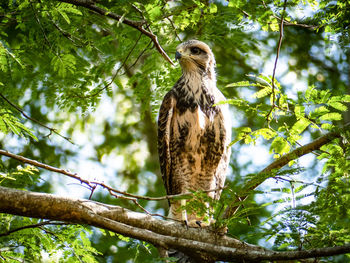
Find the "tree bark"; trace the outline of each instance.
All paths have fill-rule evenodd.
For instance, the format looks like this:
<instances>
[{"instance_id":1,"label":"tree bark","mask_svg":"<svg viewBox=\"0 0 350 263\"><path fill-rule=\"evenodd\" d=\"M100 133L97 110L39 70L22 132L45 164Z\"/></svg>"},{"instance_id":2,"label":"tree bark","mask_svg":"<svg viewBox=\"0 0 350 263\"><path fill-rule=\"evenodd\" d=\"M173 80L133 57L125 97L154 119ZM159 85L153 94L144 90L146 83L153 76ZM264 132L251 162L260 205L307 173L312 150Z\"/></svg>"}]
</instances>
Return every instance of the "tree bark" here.
<instances>
[{"instance_id":1,"label":"tree bark","mask_svg":"<svg viewBox=\"0 0 350 263\"><path fill-rule=\"evenodd\" d=\"M206 262L222 260L222 261L245 262L249 261L258 262L262 260L285 260L309 258L341 254L350 252L350 245L341 246L330 248L322 248L305 251L289 251L281 252L269 250L262 247L249 244L233 238L219 235L212 231L206 229L194 228L188 228L178 223L170 221L159 220L149 215L128 210L119 206L114 206L84 199L78 199L58 196L51 194L39 193L8 188L0 187L0 212L16 215L45 219L59 220L70 223L86 224L108 230L133 238L145 241L151 243L157 247L168 249L172 248L182 252L201 262Z\"/></svg>"}]
</instances>

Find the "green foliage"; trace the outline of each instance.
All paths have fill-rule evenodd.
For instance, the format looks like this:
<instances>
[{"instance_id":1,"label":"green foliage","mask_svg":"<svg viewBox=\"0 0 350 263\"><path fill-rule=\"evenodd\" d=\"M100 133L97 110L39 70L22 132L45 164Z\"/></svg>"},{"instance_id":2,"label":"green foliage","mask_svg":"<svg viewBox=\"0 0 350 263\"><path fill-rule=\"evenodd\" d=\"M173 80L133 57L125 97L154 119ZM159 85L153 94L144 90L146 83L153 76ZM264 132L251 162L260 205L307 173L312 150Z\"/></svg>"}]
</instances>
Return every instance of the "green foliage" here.
<instances>
[{"instance_id":1,"label":"green foliage","mask_svg":"<svg viewBox=\"0 0 350 263\"><path fill-rule=\"evenodd\" d=\"M29 137L35 140L38 140L31 130L24 125L13 115L11 111L3 109L0 109L0 131L4 134L6 134L11 132L22 137Z\"/></svg>"},{"instance_id":2,"label":"green foliage","mask_svg":"<svg viewBox=\"0 0 350 263\"><path fill-rule=\"evenodd\" d=\"M18 166L14 169L6 173L1 173L0 176L0 185L2 186L19 188L23 188L31 186L39 182L40 177L38 173L38 169L37 168L33 166L28 165L24 167Z\"/></svg>"},{"instance_id":3,"label":"green foliage","mask_svg":"<svg viewBox=\"0 0 350 263\"><path fill-rule=\"evenodd\" d=\"M30 262L36 262L39 260L45 262L88 262L90 263L97 262L95 258L98 253L91 245L87 235L90 231L81 226L75 225L51 225L36 226L44 222L39 220L19 217L4 214L0 214L1 227L0 228L1 233L7 233L9 234L0 236L1 250L1 257L8 262L17 262L21 259Z\"/></svg>"}]
</instances>

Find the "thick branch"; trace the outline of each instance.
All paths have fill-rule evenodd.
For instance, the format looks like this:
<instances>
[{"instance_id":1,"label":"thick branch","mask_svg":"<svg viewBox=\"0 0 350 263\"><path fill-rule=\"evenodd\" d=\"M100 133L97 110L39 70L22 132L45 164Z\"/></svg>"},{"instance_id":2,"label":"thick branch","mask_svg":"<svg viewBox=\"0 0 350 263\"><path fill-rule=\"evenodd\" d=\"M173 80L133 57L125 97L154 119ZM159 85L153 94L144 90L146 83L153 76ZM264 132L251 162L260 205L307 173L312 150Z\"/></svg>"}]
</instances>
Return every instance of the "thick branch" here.
<instances>
[{"instance_id":1,"label":"thick branch","mask_svg":"<svg viewBox=\"0 0 350 263\"><path fill-rule=\"evenodd\" d=\"M102 8L98 6L96 6L94 1L86 0L57 0L57 1L69 3L73 5L78 6L84 7L101 15L106 16L120 22L125 24L138 30L143 34L150 38L154 44L154 45L160 54L172 65L174 65L173 61L170 58L161 46L158 41L157 36L143 27L147 22L143 20L141 21L136 21L128 19L122 16L115 13Z\"/></svg>"},{"instance_id":2,"label":"thick branch","mask_svg":"<svg viewBox=\"0 0 350 263\"><path fill-rule=\"evenodd\" d=\"M247 261L274 260L287 260L336 255L350 252L350 245L329 248L315 249L307 251L298 251L278 252L269 250L256 246L247 244L238 240L223 236L219 236L203 229L188 229L181 225L173 222L159 220L155 219L148 215L131 211L118 206L112 206L88 200L60 197L51 194L37 193L0 187L0 212L11 214L45 219L58 220L72 223L87 224L112 231L127 236L152 243L156 246L160 246L166 248L174 248L181 251L189 253L196 258L200 260L203 256L207 259L241 262Z\"/></svg>"},{"instance_id":3,"label":"thick branch","mask_svg":"<svg viewBox=\"0 0 350 263\"><path fill-rule=\"evenodd\" d=\"M262 184L266 179L271 177L271 172L280 169L291 161L299 158L302 156L319 149L324 145L341 136L342 133L350 129L350 122L341 129L335 132L331 132L325 135L320 137L312 142L303 146L299 147L293 151L285 155L273 162L261 171L252 179L247 182L243 188L242 193L226 210L224 214L223 218L229 218L233 216L237 211L240 206L236 204L241 202L248 197L247 193Z\"/></svg>"}]
</instances>

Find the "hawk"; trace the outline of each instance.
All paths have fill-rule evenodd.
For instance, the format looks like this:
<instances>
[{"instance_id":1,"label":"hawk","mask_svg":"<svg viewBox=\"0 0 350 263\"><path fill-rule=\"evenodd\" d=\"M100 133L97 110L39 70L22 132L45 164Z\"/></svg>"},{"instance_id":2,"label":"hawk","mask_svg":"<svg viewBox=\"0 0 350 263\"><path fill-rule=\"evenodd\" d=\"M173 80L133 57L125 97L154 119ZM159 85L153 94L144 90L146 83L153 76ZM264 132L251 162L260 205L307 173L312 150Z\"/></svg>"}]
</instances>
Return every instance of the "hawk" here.
<instances>
[{"instance_id":1,"label":"hawk","mask_svg":"<svg viewBox=\"0 0 350 263\"><path fill-rule=\"evenodd\" d=\"M197 40L190 40L179 45L176 50L175 59L178 59L182 69L182 75L173 87L165 96L160 108L158 120L158 148L161 171L167 194L170 195L186 193L190 191L209 190L217 190L208 192L208 196L214 199L219 199L226 176L230 154L230 150L228 146L231 141L231 126L228 105L213 105L226 99L216 86L215 61L213 53L207 44ZM203 226L203 216L199 216L195 213L188 213L180 207L186 206L186 200L170 200L169 218L183 221L189 226L194 227Z\"/></svg>"}]
</instances>

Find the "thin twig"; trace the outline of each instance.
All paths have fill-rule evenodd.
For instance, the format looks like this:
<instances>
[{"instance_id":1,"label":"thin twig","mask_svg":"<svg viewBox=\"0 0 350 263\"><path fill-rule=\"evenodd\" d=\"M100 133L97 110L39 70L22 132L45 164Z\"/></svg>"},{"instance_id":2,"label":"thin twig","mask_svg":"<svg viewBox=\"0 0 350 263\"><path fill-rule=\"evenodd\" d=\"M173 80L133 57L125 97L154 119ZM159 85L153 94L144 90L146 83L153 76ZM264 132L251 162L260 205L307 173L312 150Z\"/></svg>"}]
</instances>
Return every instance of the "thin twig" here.
<instances>
[{"instance_id":1,"label":"thin twig","mask_svg":"<svg viewBox=\"0 0 350 263\"><path fill-rule=\"evenodd\" d=\"M316 30L322 26L316 25L312 25L297 23L293 23L284 19L283 23L285 27L286 26L292 26L306 28ZM273 15L273 17L281 21L281 18L275 15Z\"/></svg>"},{"instance_id":2,"label":"thin twig","mask_svg":"<svg viewBox=\"0 0 350 263\"><path fill-rule=\"evenodd\" d=\"M169 17L165 18L169 21L174 30L175 37L181 42L182 41L180 37L178 36L176 27L175 26L171 18Z\"/></svg>"},{"instance_id":3,"label":"thin twig","mask_svg":"<svg viewBox=\"0 0 350 263\"><path fill-rule=\"evenodd\" d=\"M52 20L50 19L55 28L66 38L69 40L75 45L75 43L73 39L72 40L72 35L68 32L65 31L60 27ZM81 45L80 47L82 47Z\"/></svg>"},{"instance_id":4,"label":"thin twig","mask_svg":"<svg viewBox=\"0 0 350 263\"><path fill-rule=\"evenodd\" d=\"M8 231L3 233L0 233L0 237L7 236L15 232L17 232L25 229L36 228L38 227L39 228L45 225L67 225L67 223L54 222L50 221L46 221L42 222L35 224L28 225L24 226L14 229Z\"/></svg>"},{"instance_id":5,"label":"thin twig","mask_svg":"<svg viewBox=\"0 0 350 263\"><path fill-rule=\"evenodd\" d=\"M315 29L315 30L321 27L322 26L316 25L310 25L297 23L293 23L289 21L288 21L285 19L283 19L283 25L286 26L291 26L307 28L311 29ZM269 9L264 0L261 1L264 7L264 8ZM275 18L281 21L282 19L276 15L271 15Z\"/></svg>"},{"instance_id":6,"label":"thin twig","mask_svg":"<svg viewBox=\"0 0 350 263\"><path fill-rule=\"evenodd\" d=\"M106 89L112 84L119 73L120 71L123 67L136 47L138 43L142 36L142 34L141 32L138 38L133 46L125 58L122 63L114 74L109 82L103 87L99 89L93 94L85 96L78 96L81 98L89 98L94 97L101 93L102 91Z\"/></svg>"},{"instance_id":7,"label":"thin twig","mask_svg":"<svg viewBox=\"0 0 350 263\"><path fill-rule=\"evenodd\" d=\"M41 30L45 40L53 53L54 53L52 46L49 40L48 39L48 38L42 25L35 9L31 1L30 0L30 5L34 14L36 20L40 28L40 30Z\"/></svg>"},{"instance_id":8,"label":"thin twig","mask_svg":"<svg viewBox=\"0 0 350 263\"><path fill-rule=\"evenodd\" d=\"M134 63L130 66L128 67L126 71L128 71L133 67L135 66L138 61L146 51L152 42L151 40L139 55L136 59Z\"/></svg>"},{"instance_id":9,"label":"thin twig","mask_svg":"<svg viewBox=\"0 0 350 263\"><path fill-rule=\"evenodd\" d=\"M54 26L63 36L69 40L77 47L83 47L84 45L84 41L81 39L64 30L58 25L55 23L51 17L50 15L50 20ZM78 40L81 43L79 44L78 45L74 39Z\"/></svg>"},{"instance_id":10,"label":"thin twig","mask_svg":"<svg viewBox=\"0 0 350 263\"><path fill-rule=\"evenodd\" d=\"M275 107L275 82L275 77L277 66L277 64L279 57L282 41L283 36L284 32L283 27L284 23L283 23L286 10L287 0L284 0L284 4L282 14L281 16L279 40L278 42L276 56L275 60L274 65L271 83L272 85L272 105L270 110L266 117L267 122L269 123L269 117Z\"/></svg>"},{"instance_id":11,"label":"thin twig","mask_svg":"<svg viewBox=\"0 0 350 263\"><path fill-rule=\"evenodd\" d=\"M304 182L304 181L292 179L288 179L281 176L276 176L272 178L275 179L277 181L287 182L290 183L290 182L302 184L308 186L313 186L321 188L325 188L325 187L319 184L315 183ZM263 192L266 193L268 192Z\"/></svg>"},{"instance_id":12,"label":"thin twig","mask_svg":"<svg viewBox=\"0 0 350 263\"><path fill-rule=\"evenodd\" d=\"M56 129L50 127L35 119L26 114L20 107L13 103L9 100L2 94L0 92L0 97L8 103L8 104L14 108L19 112L27 119L49 130L51 132L46 136L50 136L53 132L54 133L59 136L73 144L75 143L71 140L71 138L61 135Z\"/></svg>"},{"instance_id":13,"label":"thin twig","mask_svg":"<svg viewBox=\"0 0 350 263\"><path fill-rule=\"evenodd\" d=\"M136 200L140 199L152 201L160 201L169 199L184 198L188 196L192 196L196 193L192 192L189 192L181 194L171 195L167 195L159 197L155 197L143 196L127 193L128 192L118 190L109 186L102 182L92 181L87 180L81 177L76 174L64 169L54 167L22 156L14 154L4 150L0 150L0 155L6 156L19 161L25 163L47 170L58 173L63 174L67 176L80 181L81 183L87 185L91 192L95 190L96 186L99 186L108 191L112 195L117 198L120 198L132 201L133 202ZM224 189L224 186L219 188L207 190L201 192L207 193Z\"/></svg>"}]
</instances>

